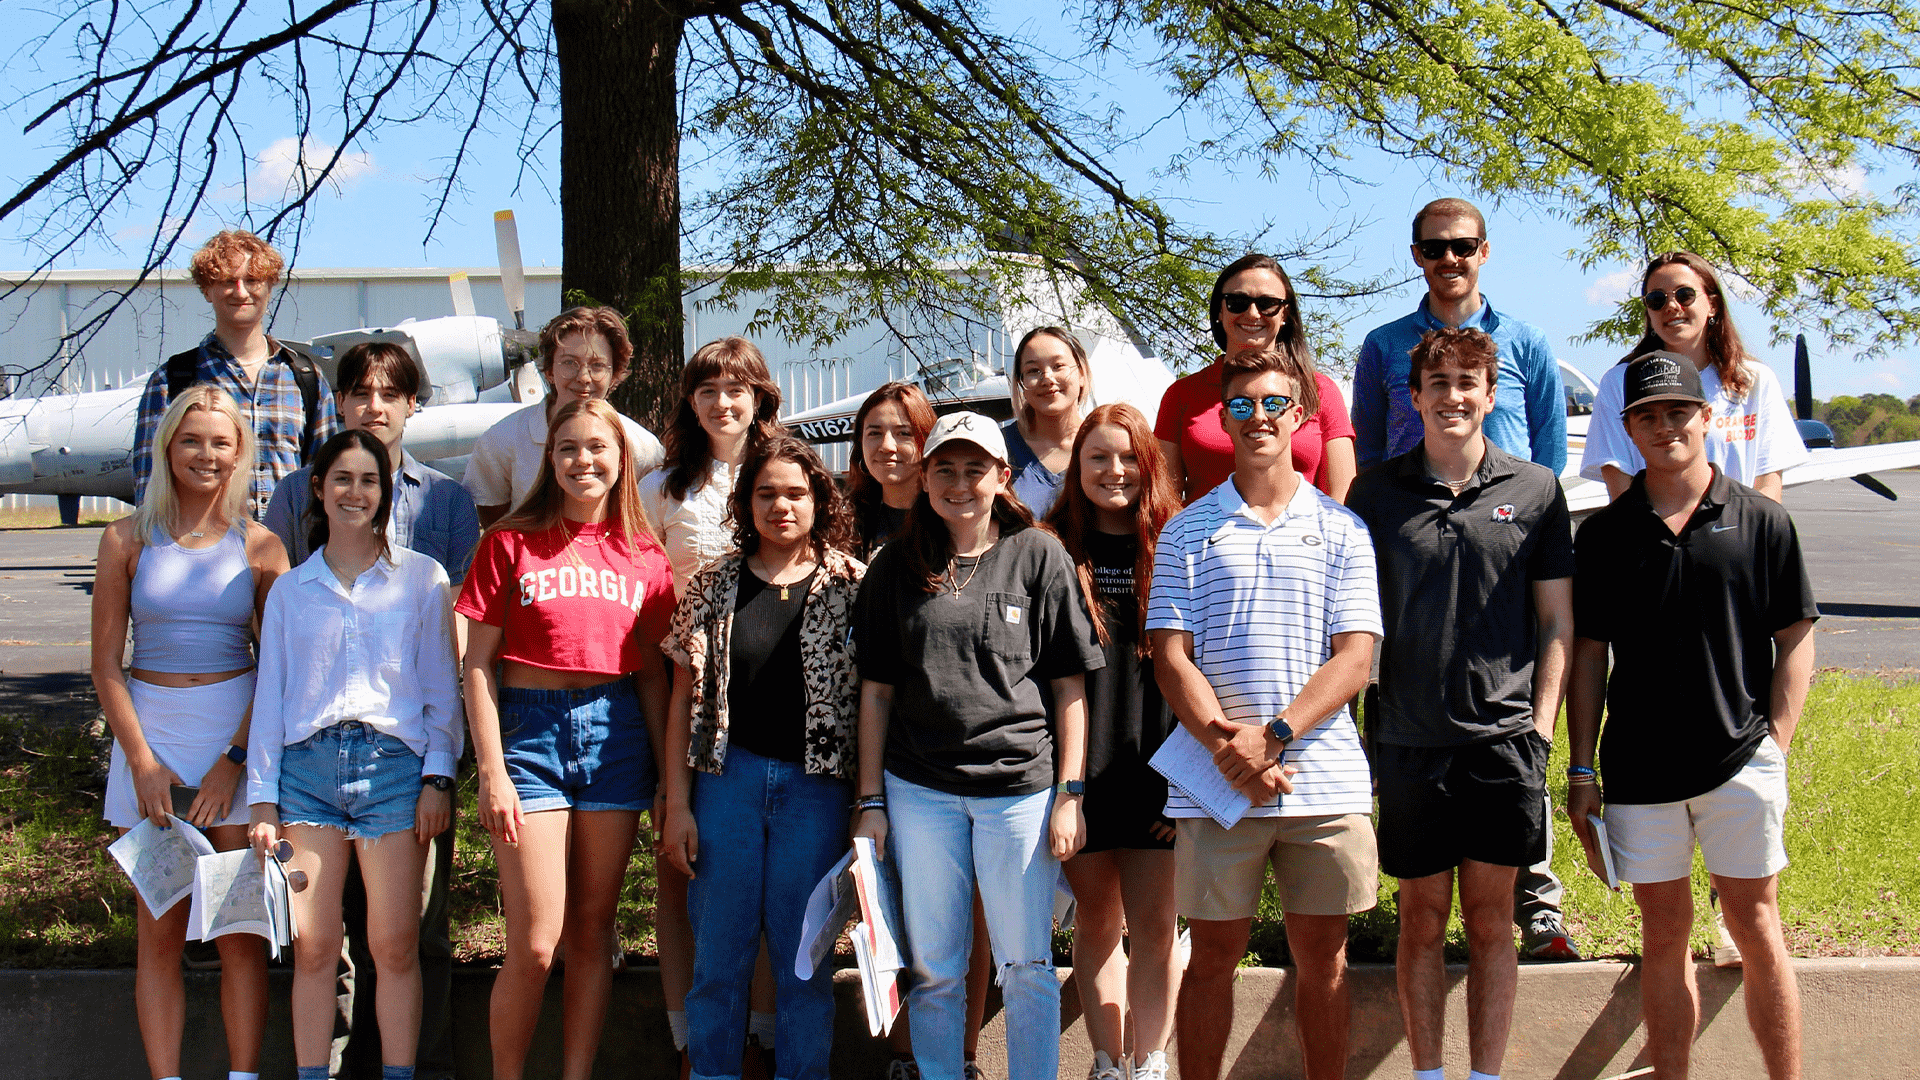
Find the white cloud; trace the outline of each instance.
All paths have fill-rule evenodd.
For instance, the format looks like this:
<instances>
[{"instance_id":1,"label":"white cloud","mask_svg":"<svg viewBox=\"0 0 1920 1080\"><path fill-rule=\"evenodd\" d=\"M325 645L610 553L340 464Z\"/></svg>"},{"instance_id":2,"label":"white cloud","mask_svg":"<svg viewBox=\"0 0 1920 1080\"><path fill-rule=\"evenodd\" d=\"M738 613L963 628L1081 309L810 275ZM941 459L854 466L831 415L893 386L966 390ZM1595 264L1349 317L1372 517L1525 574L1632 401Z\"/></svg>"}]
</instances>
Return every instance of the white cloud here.
<instances>
[{"instance_id":1,"label":"white cloud","mask_svg":"<svg viewBox=\"0 0 1920 1080\"><path fill-rule=\"evenodd\" d=\"M1613 307L1632 295L1639 282L1639 273L1631 269L1622 269L1602 276L1587 287L1585 297L1589 305Z\"/></svg>"},{"instance_id":2,"label":"white cloud","mask_svg":"<svg viewBox=\"0 0 1920 1080\"><path fill-rule=\"evenodd\" d=\"M305 183L314 182L333 158L336 148L311 136L303 140L290 136L274 141L256 156L256 164L249 178L251 184L266 190L297 190ZM337 196L346 186L375 171L374 159L369 152L353 151L341 155L325 181Z\"/></svg>"}]
</instances>

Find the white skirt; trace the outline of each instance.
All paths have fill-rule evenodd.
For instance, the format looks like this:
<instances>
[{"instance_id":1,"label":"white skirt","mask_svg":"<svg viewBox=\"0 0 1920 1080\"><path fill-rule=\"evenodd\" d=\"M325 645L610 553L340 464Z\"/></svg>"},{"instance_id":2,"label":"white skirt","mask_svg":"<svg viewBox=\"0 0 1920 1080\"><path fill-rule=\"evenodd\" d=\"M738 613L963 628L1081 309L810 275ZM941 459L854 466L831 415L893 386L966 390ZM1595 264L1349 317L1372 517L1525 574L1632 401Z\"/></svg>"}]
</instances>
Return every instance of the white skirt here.
<instances>
[{"instance_id":1,"label":"white skirt","mask_svg":"<svg viewBox=\"0 0 1920 1080\"><path fill-rule=\"evenodd\" d=\"M256 679L252 671L241 676L214 684L180 688L159 686L129 677L127 681L135 711L148 746L158 761L174 772L184 786L196 786L226 750L252 702ZM133 779L124 751L116 739L113 746L103 813L108 823L119 828L133 828L141 819ZM234 806L219 825L244 825L249 822L249 808L243 797L247 783L243 775L235 790Z\"/></svg>"}]
</instances>

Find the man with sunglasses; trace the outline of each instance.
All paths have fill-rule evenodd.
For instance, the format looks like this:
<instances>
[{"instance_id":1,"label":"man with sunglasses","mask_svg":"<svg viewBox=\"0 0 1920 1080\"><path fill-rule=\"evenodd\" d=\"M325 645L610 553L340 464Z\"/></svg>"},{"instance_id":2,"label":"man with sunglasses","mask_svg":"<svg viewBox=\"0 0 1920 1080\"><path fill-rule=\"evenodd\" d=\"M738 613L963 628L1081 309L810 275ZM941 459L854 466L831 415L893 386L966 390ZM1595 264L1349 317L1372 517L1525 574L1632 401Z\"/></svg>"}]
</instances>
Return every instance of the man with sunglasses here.
<instances>
[{"instance_id":1,"label":"man with sunglasses","mask_svg":"<svg viewBox=\"0 0 1920 1080\"><path fill-rule=\"evenodd\" d=\"M1696 843L1718 895L1728 931L1742 953L1747 1014L1770 1078L1800 1077L1800 1012L1796 978L1783 941L1777 877L1787 864L1783 835L1789 750L1814 670L1813 622L1819 615L1792 522L1780 504L1726 475L1706 454L1714 415L1693 362L1678 353L1652 352L1625 365L1624 426L1646 465L1617 499L1584 522L1576 540L1575 631L1568 695L1569 811L1591 867L1603 866L1590 815L1603 814L1597 765L1604 765L1604 837L1620 880L1631 884L1642 918L1641 992L1649 1061L1659 1076L1685 1076L1700 1008L1691 945L1694 910L1691 874Z\"/></svg>"},{"instance_id":2,"label":"man with sunglasses","mask_svg":"<svg viewBox=\"0 0 1920 1080\"><path fill-rule=\"evenodd\" d=\"M1456 879L1468 946L1470 1080L1498 1080L1518 981L1510 902L1518 869L1543 860L1549 823L1545 808L1547 765L1572 635L1573 548L1566 500L1556 476L1489 443L1482 422L1496 401L1498 358L1493 340L1476 329L1444 329L1429 332L1412 352L1412 399L1425 424L1423 443L1358 478L1348 504L1371 529L1380 573L1380 590L1387 631L1381 650L1380 692L1368 718L1379 801L1378 836L1382 869L1399 881L1398 987L1415 1080L1441 1080L1446 991L1444 945Z\"/></svg>"},{"instance_id":3,"label":"man with sunglasses","mask_svg":"<svg viewBox=\"0 0 1920 1080\"><path fill-rule=\"evenodd\" d=\"M1410 353L1428 331L1450 327L1475 328L1492 337L1499 351L1498 395L1482 426L1485 437L1510 455L1545 466L1558 476L1566 466L1566 403L1558 363L1543 331L1493 308L1478 288L1479 273L1490 255L1485 218L1472 203L1454 197L1429 202L1414 216L1412 255L1428 287L1416 311L1371 331L1363 343L1354 375L1352 413L1358 464L1361 472L1414 448L1424 438L1424 424L1409 395ZM1561 912L1562 885L1550 870L1550 857L1520 872L1515 885L1514 921L1523 931L1522 952L1532 960L1581 960Z\"/></svg>"},{"instance_id":4,"label":"man with sunglasses","mask_svg":"<svg viewBox=\"0 0 1920 1080\"><path fill-rule=\"evenodd\" d=\"M1179 1071L1186 1080L1216 1080L1231 1024L1234 978L1271 863L1297 971L1294 1006L1308 1080L1333 1080L1345 1074L1351 1002L1344 974L1348 916L1375 906L1378 878L1368 768L1347 703L1365 682L1381 623L1372 546L1361 520L1311 484L1293 467L1289 442L1318 402L1312 369L1294 350L1276 349L1239 351L1224 361L1221 424L1234 445L1234 473L1169 521L1157 545L1146 628L1152 633L1157 682L1185 731L1210 755L1221 776L1255 804L1228 829L1179 788L1170 787L1165 813L1176 822L1176 903L1189 922L1192 948L1177 1007Z\"/></svg>"}]
</instances>

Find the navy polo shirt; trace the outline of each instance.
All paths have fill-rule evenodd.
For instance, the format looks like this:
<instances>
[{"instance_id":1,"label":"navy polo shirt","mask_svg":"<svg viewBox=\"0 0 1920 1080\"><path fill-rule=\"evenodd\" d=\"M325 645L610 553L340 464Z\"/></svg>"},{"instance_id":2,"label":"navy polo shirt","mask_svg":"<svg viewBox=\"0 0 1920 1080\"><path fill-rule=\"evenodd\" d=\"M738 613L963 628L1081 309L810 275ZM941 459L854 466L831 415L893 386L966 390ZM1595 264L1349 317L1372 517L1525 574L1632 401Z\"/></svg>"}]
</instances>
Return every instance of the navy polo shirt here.
<instances>
[{"instance_id":1,"label":"navy polo shirt","mask_svg":"<svg viewBox=\"0 0 1920 1080\"><path fill-rule=\"evenodd\" d=\"M1548 468L1520 459L1489 441L1483 462L1458 496L1431 475L1423 443L1357 478L1347 503L1366 523L1373 538L1386 631L1381 650L1379 719L1369 718L1370 734L1382 742L1419 748L1469 745L1509 737L1533 726L1532 683L1538 636L1531 584L1573 576L1574 556L1569 515L1560 483Z\"/></svg>"},{"instance_id":2,"label":"navy polo shirt","mask_svg":"<svg viewBox=\"0 0 1920 1080\"><path fill-rule=\"evenodd\" d=\"M1780 504L1727 477L1715 465L1709 490L1681 532L1676 536L1652 509L1641 472L1623 495L1583 523L1576 540L1575 615L1577 636L1610 643L1613 657L1600 752L1607 801L1631 804L1675 803L1717 788L1743 768L1769 730L1768 714L1775 657L1773 634L1819 614L1791 519Z\"/></svg>"}]
</instances>

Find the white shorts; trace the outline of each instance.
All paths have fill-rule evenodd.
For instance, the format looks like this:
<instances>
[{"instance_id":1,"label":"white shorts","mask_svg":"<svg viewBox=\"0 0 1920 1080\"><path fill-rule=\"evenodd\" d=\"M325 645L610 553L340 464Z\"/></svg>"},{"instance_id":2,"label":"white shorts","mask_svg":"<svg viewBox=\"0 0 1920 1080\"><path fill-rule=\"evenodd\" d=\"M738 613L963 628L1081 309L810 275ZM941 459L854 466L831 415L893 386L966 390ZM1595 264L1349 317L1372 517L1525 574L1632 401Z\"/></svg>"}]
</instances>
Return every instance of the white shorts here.
<instances>
[{"instance_id":1,"label":"white shorts","mask_svg":"<svg viewBox=\"0 0 1920 1080\"><path fill-rule=\"evenodd\" d=\"M1710 791L1685 801L1655 804L1607 804L1604 817L1619 878L1626 882L1648 884L1690 877L1696 838L1709 873L1729 878L1758 879L1773 876L1789 865L1783 842L1783 818L1788 802L1786 757L1769 734L1737 775Z\"/></svg>"},{"instance_id":2,"label":"white shorts","mask_svg":"<svg viewBox=\"0 0 1920 1080\"><path fill-rule=\"evenodd\" d=\"M241 676L215 684L178 688L160 686L129 677L127 681L134 709L147 744L158 761L175 772L185 786L196 786L226 750L252 703L256 674L251 671ZM103 815L111 826L130 829L141 821L131 771L118 740L113 743ZM242 775L230 812L217 825L248 825L251 811L245 800L246 778Z\"/></svg>"}]
</instances>

